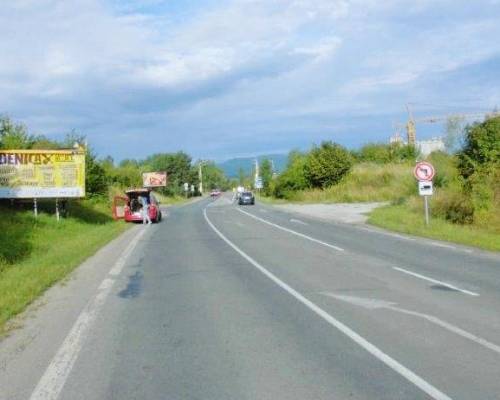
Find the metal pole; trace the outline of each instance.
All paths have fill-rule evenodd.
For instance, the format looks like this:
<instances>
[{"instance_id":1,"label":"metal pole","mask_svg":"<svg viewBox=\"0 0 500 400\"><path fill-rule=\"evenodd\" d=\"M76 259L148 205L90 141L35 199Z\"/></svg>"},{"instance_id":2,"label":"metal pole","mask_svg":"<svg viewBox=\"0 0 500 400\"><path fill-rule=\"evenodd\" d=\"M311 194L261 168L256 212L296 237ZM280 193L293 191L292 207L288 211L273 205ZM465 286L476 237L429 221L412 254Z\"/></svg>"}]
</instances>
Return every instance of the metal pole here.
<instances>
[{"instance_id":1,"label":"metal pole","mask_svg":"<svg viewBox=\"0 0 500 400\"><path fill-rule=\"evenodd\" d=\"M55 201L56 211L56 218L58 222L60 221L60 217L59 204L57 197Z\"/></svg>"},{"instance_id":2,"label":"metal pole","mask_svg":"<svg viewBox=\"0 0 500 400\"><path fill-rule=\"evenodd\" d=\"M36 219L38 215L37 200L35 197L33 200L34 211L34 215Z\"/></svg>"},{"instance_id":3,"label":"metal pole","mask_svg":"<svg viewBox=\"0 0 500 400\"><path fill-rule=\"evenodd\" d=\"M203 188L202 171L202 162L200 162L199 165L199 189L201 196L203 193Z\"/></svg>"},{"instance_id":4,"label":"metal pole","mask_svg":"<svg viewBox=\"0 0 500 400\"><path fill-rule=\"evenodd\" d=\"M427 227L429 224L429 209L428 200L428 196L424 196L425 214L425 220Z\"/></svg>"}]
</instances>

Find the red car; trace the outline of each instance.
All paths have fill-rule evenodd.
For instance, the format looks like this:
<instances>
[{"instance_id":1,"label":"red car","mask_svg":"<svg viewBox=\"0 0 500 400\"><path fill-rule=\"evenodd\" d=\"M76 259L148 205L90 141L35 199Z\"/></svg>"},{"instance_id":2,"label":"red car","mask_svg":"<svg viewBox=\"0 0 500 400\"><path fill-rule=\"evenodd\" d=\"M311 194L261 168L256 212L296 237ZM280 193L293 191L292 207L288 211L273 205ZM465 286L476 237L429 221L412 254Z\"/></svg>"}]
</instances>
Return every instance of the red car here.
<instances>
[{"instance_id":1,"label":"red car","mask_svg":"<svg viewBox=\"0 0 500 400\"><path fill-rule=\"evenodd\" d=\"M126 197L121 196L117 196L114 198L113 215L115 219L123 219L127 222L132 222L143 221L142 214L142 206L139 197L146 197L149 203L149 216L152 222L159 222L162 218L162 213L160 209L159 202L151 191L150 189L140 188L142 189L133 189L126 191Z\"/></svg>"}]
</instances>

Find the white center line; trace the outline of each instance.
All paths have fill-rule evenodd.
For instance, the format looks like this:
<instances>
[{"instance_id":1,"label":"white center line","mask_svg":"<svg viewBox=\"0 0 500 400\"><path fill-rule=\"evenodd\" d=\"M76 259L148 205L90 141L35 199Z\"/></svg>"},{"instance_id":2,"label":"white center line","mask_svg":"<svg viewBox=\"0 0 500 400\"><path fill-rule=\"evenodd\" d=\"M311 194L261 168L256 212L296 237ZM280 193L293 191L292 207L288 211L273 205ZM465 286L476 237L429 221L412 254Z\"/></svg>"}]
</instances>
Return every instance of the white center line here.
<instances>
[{"instance_id":1,"label":"white center line","mask_svg":"<svg viewBox=\"0 0 500 400\"><path fill-rule=\"evenodd\" d=\"M74 365L83 346L85 340L89 332L113 287L114 279L110 278L105 278L99 286L97 295L90 301L81 313L43 375L31 395L29 400L57 400ZM119 258L110 273L110 275L115 275L122 270L126 260L146 231L144 228L129 244L123 254Z\"/></svg>"},{"instance_id":2,"label":"white center line","mask_svg":"<svg viewBox=\"0 0 500 400\"><path fill-rule=\"evenodd\" d=\"M411 271L401 268L397 267L393 267L393 269L413 276L418 278L424 280L444 286L471 296L480 296L480 294L474 292L459 288L451 284L431 278Z\"/></svg>"},{"instance_id":3,"label":"white center line","mask_svg":"<svg viewBox=\"0 0 500 400\"><path fill-rule=\"evenodd\" d=\"M432 385L400 363L391 357L343 323L336 319L314 303L277 277L244 252L219 231L208 218L205 208L203 212L205 219L208 224L220 238L251 264L276 284L320 317L332 326L348 337L379 360L427 394L435 400L452 400L450 397Z\"/></svg>"},{"instance_id":4,"label":"white center line","mask_svg":"<svg viewBox=\"0 0 500 400\"><path fill-rule=\"evenodd\" d=\"M322 245L336 250L342 252L345 250L340 247L333 245L306 235L287 228L273 223L242 210L239 208L235 208L240 212L250 217L260 221L276 228L292 234L308 240Z\"/></svg>"}]
</instances>

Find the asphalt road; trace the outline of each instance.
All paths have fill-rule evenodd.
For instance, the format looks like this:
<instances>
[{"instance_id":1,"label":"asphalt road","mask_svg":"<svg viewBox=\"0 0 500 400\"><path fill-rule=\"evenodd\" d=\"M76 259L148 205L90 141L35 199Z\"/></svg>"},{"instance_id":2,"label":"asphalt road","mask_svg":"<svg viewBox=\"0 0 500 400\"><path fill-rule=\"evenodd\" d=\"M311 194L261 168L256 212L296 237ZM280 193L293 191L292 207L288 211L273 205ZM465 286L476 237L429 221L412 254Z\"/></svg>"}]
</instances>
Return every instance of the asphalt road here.
<instances>
[{"instance_id":1,"label":"asphalt road","mask_svg":"<svg viewBox=\"0 0 500 400\"><path fill-rule=\"evenodd\" d=\"M287 213L264 205L238 207L224 197L170 209L163 223L149 227L138 226L90 260L65 287L52 289L42 306L32 311L24 327L0 344L0 399L25 399L180 399L371 399L500 399L500 256L455 245L394 234L360 225L333 224Z\"/></svg>"}]
</instances>

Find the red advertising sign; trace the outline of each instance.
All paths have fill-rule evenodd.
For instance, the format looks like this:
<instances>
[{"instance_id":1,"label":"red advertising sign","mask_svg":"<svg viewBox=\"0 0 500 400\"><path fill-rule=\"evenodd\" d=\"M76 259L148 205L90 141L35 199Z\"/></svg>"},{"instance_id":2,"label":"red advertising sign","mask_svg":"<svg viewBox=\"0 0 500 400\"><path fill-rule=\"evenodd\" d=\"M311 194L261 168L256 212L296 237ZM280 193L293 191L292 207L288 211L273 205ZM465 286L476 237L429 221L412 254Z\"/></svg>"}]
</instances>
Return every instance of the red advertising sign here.
<instances>
[{"instance_id":1,"label":"red advertising sign","mask_svg":"<svg viewBox=\"0 0 500 400\"><path fill-rule=\"evenodd\" d=\"M165 187L167 184L167 173L165 172L145 172L147 173L143 173L143 186L146 187Z\"/></svg>"}]
</instances>

